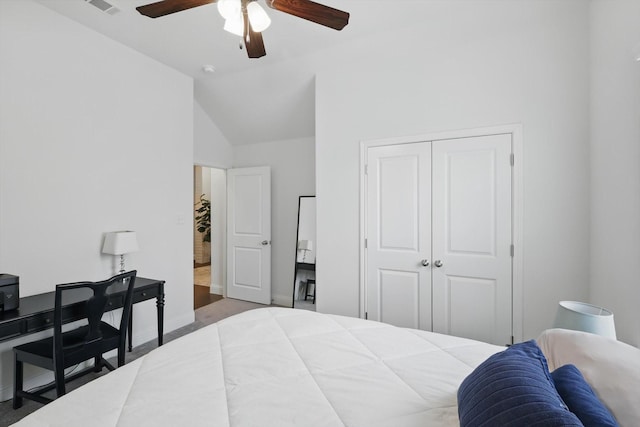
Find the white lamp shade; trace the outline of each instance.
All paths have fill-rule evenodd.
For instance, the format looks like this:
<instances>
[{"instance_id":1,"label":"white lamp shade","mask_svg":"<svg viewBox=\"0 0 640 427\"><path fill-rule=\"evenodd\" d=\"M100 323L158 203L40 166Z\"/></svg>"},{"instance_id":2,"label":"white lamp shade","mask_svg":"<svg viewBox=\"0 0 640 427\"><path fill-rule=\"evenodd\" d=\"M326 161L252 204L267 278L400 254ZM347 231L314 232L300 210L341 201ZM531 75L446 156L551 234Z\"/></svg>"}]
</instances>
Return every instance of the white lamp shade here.
<instances>
[{"instance_id":1,"label":"white lamp shade","mask_svg":"<svg viewBox=\"0 0 640 427\"><path fill-rule=\"evenodd\" d=\"M138 251L139 249L136 232L132 231L119 231L117 232L110 232L106 234L102 250L103 253L115 255L120 255Z\"/></svg>"},{"instance_id":2,"label":"white lamp shade","mask_svg":"<svg viewBox=\"0 0 640 427\"><path fill-rule=\"evenodd\" d=\"M313 242L310 240L300 240L298 243L298 249L301 250L309 251L313 250Z\"/></svg>"},{"instance_id":3,"label":"white lamp shade","mask_svg":"<svg viewBox=\"0 0 640 427\"><path fill-rule=\"evenodd\" d=\"M225 24L223 28L224 30L233 34L240 37L244 36L244 21L242 16L243 15L239 14L228 18L225 20Z\"/></svg>"},{"instance_id":4,"label":"white lamp shade","mask_svg":"<svg viewBox=\"0 0 640 427\"><path fill-rule=\"evenodd\" d=\"M267 29L271 25L271 20L264 9L256 2L250 2L247 6L247 12L250 23L253 30L257 32L261 32Z\"/></svg>"},{"instance_id":5,"label":"white lamp shade","mask_svg":"<svg viewBox=\"0 0 640 427\"><path fill-rule=\"evenodd\" d=\"M241 0L218 0L217 4L218 10L221 16L226 19L230 19L233 16L239 14L241 15Z\"/></svg>"},{"instance_id":6,"label":"white lamp shade","mask_svg":"<svg viewBox=\"0 0 640 427\"><path fill-rule=\"evenodd\" d=\"M554 325L555 328L568 329L587 332L611 338L616 340L616 334L614 322L614 317L612 312L604 308L585 303L573 301L560 301Z\"/></svg>"},{"instance_id":7,"label":"white lamp shade","mask_svg":"<svg viewBox=\"0 0 640 427\"><path fill-rule=\"evenodd\" d=\"M244 20L240 0L218 0L218 10L221 16L225 19L224 30L240 37L242 37L244 32Z\"/></svg>"}]
</instances>

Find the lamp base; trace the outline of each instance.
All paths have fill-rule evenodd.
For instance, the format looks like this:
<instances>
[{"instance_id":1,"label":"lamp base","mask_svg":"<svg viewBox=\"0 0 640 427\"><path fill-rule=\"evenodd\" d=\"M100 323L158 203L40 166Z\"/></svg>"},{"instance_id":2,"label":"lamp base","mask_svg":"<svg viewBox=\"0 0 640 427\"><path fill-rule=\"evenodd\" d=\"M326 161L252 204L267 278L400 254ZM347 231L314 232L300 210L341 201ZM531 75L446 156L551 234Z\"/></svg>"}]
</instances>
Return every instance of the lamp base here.
<instances>
[{"instance_id":1,"label":"lamp base","mask_svg":"<svg viewBox=\"0 0 640 427\"><path fill-rule=\"evenodd\" d=\"M120 272L119 270L118 274L121 274L125 272L124 255L125 254L121 254L120 257Z\"/></svg>"}]
</instances>

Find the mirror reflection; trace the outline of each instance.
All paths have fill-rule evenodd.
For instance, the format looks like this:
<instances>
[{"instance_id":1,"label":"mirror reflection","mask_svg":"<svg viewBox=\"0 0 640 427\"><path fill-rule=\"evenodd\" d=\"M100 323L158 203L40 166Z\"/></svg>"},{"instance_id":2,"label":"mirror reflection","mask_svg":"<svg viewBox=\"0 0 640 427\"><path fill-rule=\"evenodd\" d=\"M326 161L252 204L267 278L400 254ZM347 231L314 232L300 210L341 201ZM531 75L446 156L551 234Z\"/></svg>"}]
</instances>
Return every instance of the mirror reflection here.
<instances>
[{"instance_id":1,"label":"mirror reflection","mask_svg":"<svg viewBox=\"0 0 640 427\"><path fill-rule=\"evenodd\" d=\"M315 196L299 196L295 265L293 291L293 308L312 310L315 311L316 288L315 277L316 255L315 249L316 237L316 201Z\"/></svg>"}]
</instances>

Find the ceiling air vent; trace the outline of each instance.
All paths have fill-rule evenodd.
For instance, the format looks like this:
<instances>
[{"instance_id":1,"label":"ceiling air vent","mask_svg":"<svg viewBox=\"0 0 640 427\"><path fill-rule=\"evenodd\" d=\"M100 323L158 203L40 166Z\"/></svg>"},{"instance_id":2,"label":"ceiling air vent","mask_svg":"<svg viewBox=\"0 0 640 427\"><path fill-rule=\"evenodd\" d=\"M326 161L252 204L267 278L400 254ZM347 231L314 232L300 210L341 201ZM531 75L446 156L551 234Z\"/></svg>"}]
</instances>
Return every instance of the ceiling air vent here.
<instances>
[{"instance_id":1,"label":"ceiling air vent","mask_svg":"<svg viewBox=\"0 0 640 427\"><path fill-rule=\"evenodd\" d=\"M94 6L104 12L113 15L119 12L120 10L113 5L104 0L84 0L88 3Z\"/></svg>"}]
</instances>

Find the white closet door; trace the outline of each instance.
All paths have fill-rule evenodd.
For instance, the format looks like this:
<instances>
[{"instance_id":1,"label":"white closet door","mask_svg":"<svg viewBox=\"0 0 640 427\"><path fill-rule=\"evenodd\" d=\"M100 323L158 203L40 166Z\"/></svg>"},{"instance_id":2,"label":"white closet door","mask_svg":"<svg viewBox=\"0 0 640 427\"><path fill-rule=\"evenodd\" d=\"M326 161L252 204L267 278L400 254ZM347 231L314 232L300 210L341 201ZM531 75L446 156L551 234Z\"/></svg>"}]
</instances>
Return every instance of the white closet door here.
<instances>
[{"instance_id":1,"label":"white closet door","mask_svg":"<svg viewBox=\"0 0 640 427\"><path fill-rule=\"evenodd\" d=\"M421 265L423 260L430 262L431 238L431 160L430 143L414 143L389 146L372 147L367 150L366 207L367 259L366 263L367 309L368 318L399 326L431 330L431 267Z\"/></svg>"},{"instance_id":2,"label":"white closet door","mask_svg":"<svg viewBox=\"0 0 640 427\"><path fill-rule=\"evenodd\" d=\"M511 135L494 135L432 142L433 188L433 331L503 345L511 342L512 330L512 220Z\"/></svg>"}]
</instances>

